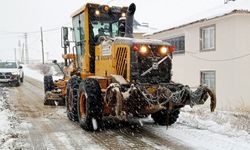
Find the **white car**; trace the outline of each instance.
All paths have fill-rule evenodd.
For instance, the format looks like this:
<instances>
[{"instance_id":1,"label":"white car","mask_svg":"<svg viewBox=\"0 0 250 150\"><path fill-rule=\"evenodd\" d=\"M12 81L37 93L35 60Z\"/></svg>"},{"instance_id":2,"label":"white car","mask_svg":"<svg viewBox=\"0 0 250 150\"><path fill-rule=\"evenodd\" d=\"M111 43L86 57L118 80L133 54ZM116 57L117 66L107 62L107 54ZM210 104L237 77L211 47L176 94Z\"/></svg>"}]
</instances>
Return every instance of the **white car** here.
<instances>
[{"instance_id":1,"label":"white car","mask_svg":"<svg viewBox=\"0 0 250 150\"><path fill-rule=\"evenodd\" d=\"M0 82L4 83L8 83L16 86L20 86L20 83L23 82L24 78L24 74L22 69L22 65L21 67L17 62L11 61L13 62L8 61L6 62L0 62Z\"/></svg>"}]
</instances>

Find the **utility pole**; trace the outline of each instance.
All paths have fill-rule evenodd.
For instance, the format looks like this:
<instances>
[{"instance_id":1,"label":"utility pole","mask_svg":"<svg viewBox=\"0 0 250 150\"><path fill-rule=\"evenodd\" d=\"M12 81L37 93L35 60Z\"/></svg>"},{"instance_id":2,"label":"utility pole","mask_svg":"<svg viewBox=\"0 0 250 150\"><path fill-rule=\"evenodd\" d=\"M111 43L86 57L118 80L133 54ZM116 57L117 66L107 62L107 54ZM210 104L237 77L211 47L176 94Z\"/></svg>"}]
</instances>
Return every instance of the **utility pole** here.
<instances>
[{"instance_id":1,"label":"utility pole","mask_svg":"<svg viewBox=\"0 0 250 150\"><path fill-rule=\"evenodd\" d=\"M28 46L28 40L27 42L28 34L26 33L24 33L25 43L25 48L26 60L26 64L29 64L29 59Z\"/></svg>"},{"instance_id":2,"label":"utility pole","mask_svg":"<svg viewBox=\"0 0 250 150\"><path fill-rule=\"evenodd\" d=\"M24 52L25 48L24 43L22 47L21 57L21 61L24 65L25 62L24 61Z\"/></svg>"},{"instance_id":3,"label":"utility pole","mask_svg":"<svg viewBox=\"0 0 250 150\"><path fill-rule=\"evenodd\" d=\"M15 63L17 61L17 57L16 48L14 48L14 55Z\"/></svg>"},{"instance_id":4,"label":"utility pole","mask_svg":"<svg viewBox=\"0 0 250 150\"><path fill-rule=\"evenodd\" d=\"M18 39L18 47L19 55L18 59L20 59L17 61L21 61L22 57L21 43L20 39L19 41Z\"/></svg>"},{"instance_id":5,"label":"utility pole","mask_svg":"<svg viewBox=\"0 0 250 150\"><path fill-rule=\"evenodd\" d=\"M44 64L44 51L43 38L43 31L41 26L40 30L41 28L41 39L42 53L42 64Z\"/></svg>"}]
</instances>

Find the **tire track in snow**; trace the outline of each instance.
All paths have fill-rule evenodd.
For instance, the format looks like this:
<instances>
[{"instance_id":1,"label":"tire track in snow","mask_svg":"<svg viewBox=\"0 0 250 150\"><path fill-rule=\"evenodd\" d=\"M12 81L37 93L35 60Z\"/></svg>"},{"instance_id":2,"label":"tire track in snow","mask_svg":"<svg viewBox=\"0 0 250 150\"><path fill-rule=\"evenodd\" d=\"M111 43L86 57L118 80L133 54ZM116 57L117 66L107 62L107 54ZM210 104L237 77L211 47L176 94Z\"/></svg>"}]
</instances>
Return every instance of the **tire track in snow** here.
<instances>
[{"instance_id":1,"label":"tire track in snow","mask_svg":"<svg viewBox=\"0 0 250 150\"><path fill-rule=\"evenodd\" d=\"M54 133L58 140L62 143L64 143L62 145L66 147L63 149L75 149L76 145L75 147L71 146L74 144L71 144L69 139L68 138L65 133L61 132L56 132Z\"/></svg>"}]
</instances>

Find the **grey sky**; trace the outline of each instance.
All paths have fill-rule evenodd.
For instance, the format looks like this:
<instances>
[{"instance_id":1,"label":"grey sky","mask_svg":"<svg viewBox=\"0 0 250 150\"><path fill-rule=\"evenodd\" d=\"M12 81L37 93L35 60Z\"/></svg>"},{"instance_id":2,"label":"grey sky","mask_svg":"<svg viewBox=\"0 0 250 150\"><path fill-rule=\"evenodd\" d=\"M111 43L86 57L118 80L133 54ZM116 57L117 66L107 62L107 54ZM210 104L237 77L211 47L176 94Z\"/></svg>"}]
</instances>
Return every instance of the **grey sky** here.
<instances>
[{"instance_id":1,"label":"grey sky","mask_svg":"<svg viewBox=\"0 0 250 150\"><path fill-rule=\"evenodd\" d=\"M44 30L51 29L55 29L54 31L46 32L44 34L44 38L45 52L49 52L49 59L60 59L63 51L60 46L60 26L71 26L71 21L70 16L74 10L76 10L85 3L88 1L84 0L1 0L0 3L0 54L0 59L4 60L9 59L14 59L14 48L18 48L18 40L24 41L23 34L24 32L28 32L29 55L31 59L41 59L40 28L42 26ZM173 22L179 21L184 18L192 16L220 5L224 5L224 0L112 0L91 0L96 2L107 3L110 5L114 4L125 5L129 5L132 1L137 5L137 9L135 17L139 22L147 22L151 27L161 28Z\"/></svg>"}]
</instances>

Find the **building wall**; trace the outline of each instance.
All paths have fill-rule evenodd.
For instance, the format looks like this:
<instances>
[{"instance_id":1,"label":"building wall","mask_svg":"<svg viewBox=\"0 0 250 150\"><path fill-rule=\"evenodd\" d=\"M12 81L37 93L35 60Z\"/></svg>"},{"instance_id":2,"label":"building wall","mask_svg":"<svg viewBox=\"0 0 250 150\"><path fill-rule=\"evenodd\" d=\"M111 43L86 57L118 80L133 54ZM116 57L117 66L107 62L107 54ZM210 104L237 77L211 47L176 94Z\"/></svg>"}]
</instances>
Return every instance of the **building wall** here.
<instances>
[{"instance_id":1,"label":"building wall","mask_svg":"<svg viewBox=\"0 0 250 150\"><path fill-rule=\"evenodd\" d=\"M216 92L218 104L217 107L222 110L250 110L250 55L246 56L244 55L250 54L250 13L246 14L234 14L190 25L177 29L167 31L146 37L147 38L153 38L162 39L162 40L181 35L185 35L185 54L175 54L173 61L173 79L174 81L189 85L192 87L197 87L200 83L200 72L203 70L216 70ZM208 26L210 25L215 25L216 38L215 49L214 51L200 51L200 27ZM240 56L245 56L237 59L232 59Z\"/></svg>"}]
</instances>

